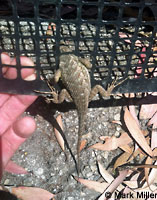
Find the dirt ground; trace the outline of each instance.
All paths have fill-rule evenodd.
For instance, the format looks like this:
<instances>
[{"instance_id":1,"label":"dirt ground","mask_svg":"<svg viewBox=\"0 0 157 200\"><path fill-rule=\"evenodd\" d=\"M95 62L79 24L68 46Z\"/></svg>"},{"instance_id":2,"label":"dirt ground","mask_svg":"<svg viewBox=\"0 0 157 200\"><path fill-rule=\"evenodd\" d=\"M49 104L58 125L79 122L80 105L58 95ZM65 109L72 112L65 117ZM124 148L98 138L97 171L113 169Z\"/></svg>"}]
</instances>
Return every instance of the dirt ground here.
<instances>
[{"instance_id":1,"label":"dirt ground","mask_svg":"<svg viewBox=\"0 0 157 200\"><path fill-rule=\"evenodd\" d=\"M3 183L7 185L20 186L26 186L39 187L49 191L56 195L55 199L60 200L95 200L100 194L87 188L76 181L73 176L77 176L75 163L67 148L65 152L62 151L55 137L53 127L56 127L55 117L61 112L64 127L63 131L73 154L76 158L77 133L78 129L78 124L77 113L75 109L70 109L68 108L70 104L66 103L62 105L57 106L51 103L47 104L43 98L39 97L34 104L31 105L25 114L33 116L35 118L37 125L37 129L33 135L21 146L12 159L14 161L21 166L28 170L28 175L16 175L5 172L3 178ZM109 166L108 171L112 170L112 162L116 155L119 155L120 151L116 150L111 152L94 150L87 148L91 145L99 141L99 136L113 136L111 135L119 136L121 130L120 126L111 123L112 120L120 120L121 107L102 107L98 108L89 108L87 117L86 130L84 137L87 139L87 146L81 153L81 177L91 180L100 180L101 176L98 170L97 161L99 160L105 168ZM89 107L94 107L92 103Z\"/></svg>"}]
</instances>

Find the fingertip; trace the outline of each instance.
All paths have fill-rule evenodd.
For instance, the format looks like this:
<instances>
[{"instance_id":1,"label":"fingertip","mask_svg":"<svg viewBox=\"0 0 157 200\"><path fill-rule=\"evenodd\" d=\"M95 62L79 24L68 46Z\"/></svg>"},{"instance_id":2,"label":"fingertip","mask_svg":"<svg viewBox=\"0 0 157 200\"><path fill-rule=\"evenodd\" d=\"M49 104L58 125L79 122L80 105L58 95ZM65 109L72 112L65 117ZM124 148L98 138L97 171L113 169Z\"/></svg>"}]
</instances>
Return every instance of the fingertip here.
<instances>
[{"instance_id":1,"label":"fingertip","mask_svg":"<svg viewBox=\"0 0 157 200\"><path fill-rule=\"evenodd\" d=\"M9 65L11 61L11 60L10 56L6 53L3 53L0 55L1 59L1 63L4 64ZM9 67L5 66L3 67L2 65L2 73L5 74L7 72L8 68Z\"/></svg>"},{"instance_id":2,"label":"fingertip","mask_svg":"<svg viewBox=\"0 0 157 200\"><path fill-rule=\"evenodd\" d=\"M35 73L34 75L35 71L35 68L32 68L34 67L34 63L33 62L30 58L23 56L20 57L20 62L21 66L31 66L33 67L31 68L21 68L21 75L22 79L29 80L29 78L27 78L33 74L33 76L32 80L35 80L36 78ZM14 58L11 62L12 65L16 65L16 58Z\"/></svg>"},{"instance_id":3,"label":"fingertip","mask_svg":"<svg viewBox=\"0 0 157 200\"><path fill-rule=\"evenodd\" d=\"M14 132L19 136L23 138L28 138L36 129L36 123L34 119L31 117L28 116L21 118L14 123L13 128Z\"/></svg>"},{"instance_id":4,"label":"fingertip","mask_svg":"<svg viewBox=\"0 0 157 200\"><path fill-rule=\"evenodd\" d=\"M26 66L30 66L30 68L23 68L21 67L21 75L22 79L29 80L35 80L36 78L35 74L35 70L33 61L30 58L23 56L20 57L20 62L21 66ZM17 70L15 66L16 66L16 58L11 59L10 58L10 57L5 54L3 56L2 54L3 60L3 61L6 60L10 59L10 61L10 63L5 62L4 64L9 64L13 66L14 67L5 67L6 69L5 73L6 71L5 77L9 79L16 79L17 77ZM30 76L31 76L31 79L27 78Z\"/></svg>"},{"instance_id":5,"label":"fingertip","mask_svg":"<svg viewBox=\"0 0 157 200\"><path fill-rule=\"evenodd\" d=\"M21 71L21 75L23 79L28 80L34 80L36 79L35 70L34 68L23 68ZM32 67L34 66L34 62L29 58L24 56L21 56L20 61L22 66L32 66Z\"/></svg>"},{"instance_id":6,"label":"fingertip","mask_svg":"<svg viewBox=\"0 0 157 200\"><path fill-rule=\"evenodd\" d=\"M34 64L32 60L28 57L24 56L20 56L20 62L21 66L34 66ZM13 58L11 61L11 65L16 65L16 58Z\"/></svg>"},{"instance_id":7,"label":"fingertip","mask_svg":"<svg viewBox=\"0 0 157 200\"><path fill-rule=\"evenodd\" d=\"M2 53L1 56L2 65L3 64L10 64L11 60L10 56L6 53Z\"/></svg>"},{"instance_id":8,"label":"fingertip","mask_svg":"<svg viewBox=\"0 0 157 200\"><path fill-rule=\"evenodd\" d=\"M20 59L21 65L24 66L34 66L34 62L29 58L25 56L21 56Z\"/></svg>"}]
</instances>

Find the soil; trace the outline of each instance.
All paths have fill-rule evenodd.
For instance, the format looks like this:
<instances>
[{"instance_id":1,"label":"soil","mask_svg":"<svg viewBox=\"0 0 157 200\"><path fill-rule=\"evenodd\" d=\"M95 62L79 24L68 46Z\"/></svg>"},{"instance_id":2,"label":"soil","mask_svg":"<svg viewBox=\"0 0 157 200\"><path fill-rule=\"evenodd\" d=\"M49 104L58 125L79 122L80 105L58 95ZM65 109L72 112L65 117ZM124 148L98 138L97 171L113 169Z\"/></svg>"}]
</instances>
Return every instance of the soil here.
<instances>
[{"instance_id":1,"label":"soil","mask_svg":"<svg viewBox=\"0 0 157 200\"><path fill-rule=\"evenodd\" d=\"M39 97L34 104L31 105L25 114L29 115L35 118L37 124L37 128L33 135L21 146L12 159L15 162L26 169L29 173L25 175L16 175L5 172L2 180L4 184L16 186L29 186L42 188L56 194L55 200L94 200L101 194L92 190L91 190L77 182L73 176L77 176L75 163L68 149L66 148L65 152L62 151L56 139L54 132L54 128L56 125L55 117L60 113L62 116L64 127L63 133L65 134L66 139L73 154L76 158L77 133L78 129L78 121L76 109L68 109L69 104L67 103L57 107L54 103L47 104L43 98ZM119 150L109 151L100 151L87 148L90 146L100 141L99 137L102 136L113 136L111 135L119 136L121 129L119 125L111 123L112 120L120 120L121 107L111 107L89 108L87 118L86 131L83 137L88 141L85 149L81 153L81 177L87 179L96 181L102 179L98 169L97 163L98 159L106 169L107 167L109 171L112 171L113 160L120 152ZM59 107L61 111L57 111ZM73 104L71 108L74 108Z\"/></svg>"}]
</instances>

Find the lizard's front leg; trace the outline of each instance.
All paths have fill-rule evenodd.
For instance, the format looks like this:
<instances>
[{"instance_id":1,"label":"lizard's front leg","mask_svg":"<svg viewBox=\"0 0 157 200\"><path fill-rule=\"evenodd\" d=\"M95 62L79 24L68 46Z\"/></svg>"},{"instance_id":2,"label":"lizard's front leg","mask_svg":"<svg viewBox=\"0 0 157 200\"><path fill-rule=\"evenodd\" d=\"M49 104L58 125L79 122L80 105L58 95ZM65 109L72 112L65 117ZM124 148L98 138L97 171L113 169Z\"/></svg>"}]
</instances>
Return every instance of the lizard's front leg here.
<instances>
[{"instance_id":1,"label":"lizard's front leg","mask_svg":"<svg viewBox=\"0 0 157 200\"><path fill-rule=\"evenodd\" d=\"M50 84L48 84L49 88L51 89L53 98L49 99L50 101L52 100L53 102L59 104L57 103L62 103L65 99L69 99L67 100L72 101L72 99L70 95L66 89L62 89L60 93L59 94L55 92L54 94L53 90L53 86L52 88ZM61 70L59 69L55 72L54 79L55 83L57 83L61 77Z\"/></svg>"},{"instance_id":2,"label":"lizard's front leg","mask_svg":"<svg viewBox=\"0 0 157 200\"><path fill-rule=\"evenodd\" d=\"M71 102L73 101L70 95L66 89L62 89L60 93L58 95L58 93L55 89L49 82L48 80L47 83L47 84L50 89L50 91L49 92L39 91L35 90L35 92L43 94L51 95L51 97L46 97L47 104L48 103L52 102L51 101L57 104L61 103L66 99L67 99ZM60 69L56 71L54 76L54 80L56 84L59 80L61 76L61 72Z\"/></svg>"}]
</instances>

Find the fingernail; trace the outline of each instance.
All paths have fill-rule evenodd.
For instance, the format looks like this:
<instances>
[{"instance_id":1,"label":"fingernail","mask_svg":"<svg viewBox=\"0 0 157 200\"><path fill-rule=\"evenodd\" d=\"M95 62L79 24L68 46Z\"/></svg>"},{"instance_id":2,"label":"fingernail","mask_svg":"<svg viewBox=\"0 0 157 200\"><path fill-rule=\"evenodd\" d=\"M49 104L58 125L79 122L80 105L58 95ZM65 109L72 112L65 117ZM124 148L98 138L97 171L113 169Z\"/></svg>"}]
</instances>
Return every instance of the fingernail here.
<instances>
[{"instance_id":1,"label":"fingernail","mask_svg":"<svg viewBox=\"0 0 157 200\"><path fill-rule=\"evenodd\" d=\"M28 76L23 80L30 81L37 79L36 78L36 74L32 74Z\"/></svg>"}]
</instances>

